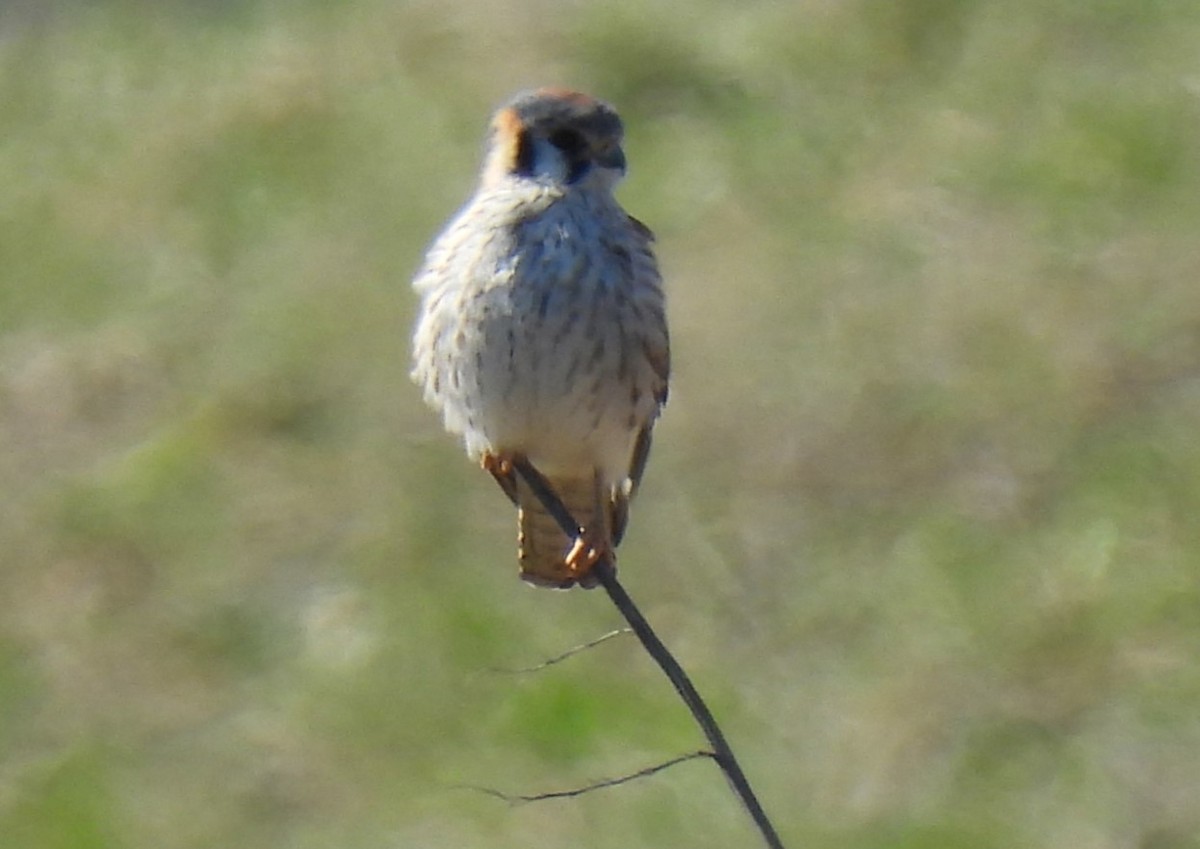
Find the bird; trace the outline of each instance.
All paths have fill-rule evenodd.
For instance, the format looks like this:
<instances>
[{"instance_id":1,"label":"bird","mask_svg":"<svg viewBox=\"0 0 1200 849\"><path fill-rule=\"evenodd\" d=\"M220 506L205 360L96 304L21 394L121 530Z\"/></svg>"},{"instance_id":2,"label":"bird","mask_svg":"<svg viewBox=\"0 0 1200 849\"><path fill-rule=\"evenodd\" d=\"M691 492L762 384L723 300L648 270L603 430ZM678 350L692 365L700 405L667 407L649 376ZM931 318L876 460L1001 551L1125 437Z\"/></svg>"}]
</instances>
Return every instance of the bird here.
<instances>
[{"instance_id":1,"label":"bird","mask_svg":"<svg viewBox=\"0 0 1200 849\"><path fill-rule=\"evenodd\" d=\"M622 121L610 104L572 89L549 87L519 93L491 115L482 167L474 193L431 243L412 284L421 301L414 331L412 377L429 405L441 412L445 430L462 437L468 456L493 475L517 508L519 577L531 585L563 589L598 585L594 565L603 560L616 569L615 549L625 533L630 502L642 481L655 424L668 398L670 348L663 287L650 230L620 206L613 191L626 172ZM564 532L516 468L524 461L534 467L562 501L582 531L573 538Z\"/></svg>"}]
</instances>

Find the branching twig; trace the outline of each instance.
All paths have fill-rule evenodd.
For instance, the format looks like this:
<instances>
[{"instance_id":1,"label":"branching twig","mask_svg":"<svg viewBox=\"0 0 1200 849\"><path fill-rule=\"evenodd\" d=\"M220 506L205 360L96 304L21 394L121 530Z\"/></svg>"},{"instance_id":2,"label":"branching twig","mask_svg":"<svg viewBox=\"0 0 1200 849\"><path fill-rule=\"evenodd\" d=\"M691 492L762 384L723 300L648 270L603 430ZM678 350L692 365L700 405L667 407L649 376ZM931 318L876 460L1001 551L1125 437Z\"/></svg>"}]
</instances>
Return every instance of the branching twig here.
<instances>
[{"instance_id":1,"label":"branching twig","mask_svg":"<svg viewBox=\"0 0 1200 849\"><path fill-rule=\"evenodd\" d=\"M547 800L577 797L597 790L609 788L652 775L680 763L703 757L715 758L715 753L705 750L701 750L676 757L666 761L617 778L602 779L581 787L535 794L509 794L492 788L464 785L464 789L470 789L497 798L514 805Z\"/></svg>"},{"instance_id":2,"label":"branching twig","mask_svg":"<svg viewBox=\"0 0 1200 849\"><path fill-rule=\"evenodd\" d=\"M733 789L752 818L770 849L784 849L782 842L754 793L714 717L682 668L658 637L618 581L612 563L601 559L592 569L616 606L651 656L667 676L701 728L713 748L711 755L725 774ZM523 477L533 493L556 521L569 538L578 538L583 531L544 477L525 457L518 457L512 462L516 472Z\"/></svg>"},{"instance_id":3,"label":"branching twig","mask_svg":"<svg viewBox=\"0 0 1200 849\"><path fill-rule=\"evenodd\" d=\"M578 653L592 648L610 639L627 634L633 633L630 628L621 628L609 632L584 644L575 646L559 654L532 666L517 668L492 668L491 671L508 674L519 674L537 672L565 660Z\"/></svg>"}]
</instances>

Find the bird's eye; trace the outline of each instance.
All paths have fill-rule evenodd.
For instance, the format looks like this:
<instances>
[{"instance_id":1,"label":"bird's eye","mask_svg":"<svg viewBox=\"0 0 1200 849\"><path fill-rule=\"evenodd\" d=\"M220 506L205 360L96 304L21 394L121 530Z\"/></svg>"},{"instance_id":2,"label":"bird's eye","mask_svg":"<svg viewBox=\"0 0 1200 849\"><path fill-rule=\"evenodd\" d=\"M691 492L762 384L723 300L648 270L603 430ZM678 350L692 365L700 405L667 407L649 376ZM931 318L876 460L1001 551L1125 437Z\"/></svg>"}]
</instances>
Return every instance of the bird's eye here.
<instances>
[{"instance_id":1,"label":"bird's eye","mask_svg":"<svg viewBox=\"0 0 1200 849\"><path fill-rule=\"evenodd\" d=\"M576 155L583 151L587 145L584 138L579 132L569 129L559 129L549 136L550 143L569 155Z\"/></svg>"}]
</instances>

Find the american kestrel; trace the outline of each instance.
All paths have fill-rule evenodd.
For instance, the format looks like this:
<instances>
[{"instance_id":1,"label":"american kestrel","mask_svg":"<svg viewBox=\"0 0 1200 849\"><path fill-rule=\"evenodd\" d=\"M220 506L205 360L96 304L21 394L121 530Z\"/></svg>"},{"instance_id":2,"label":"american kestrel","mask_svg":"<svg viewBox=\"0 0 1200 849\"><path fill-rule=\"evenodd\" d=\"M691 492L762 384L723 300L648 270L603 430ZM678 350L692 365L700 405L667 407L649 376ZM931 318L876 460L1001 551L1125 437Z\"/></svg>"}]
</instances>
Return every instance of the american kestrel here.
<instances>
[{"instance_id":1,"label":"american kestrel","mask_svg":"<svg viewBox=\"0 0 1200 849\"><path fill-rule=\"evenodd\" d=\"M652 250L653 233L619 206L612 191L625 172L622 122L610 105L578 92L549 88L521 94L493 115L480 181L472 197L434 241L413 284L423 301L414 336L414 377L429 403L442 412L447 430L463 436L468 455L492 472L518 507L520 577L533 584L561 588L596 585L590 568L602 557L615 564L613 552L625 529L629 501L638 487L649 449L651 430L668 395L669 345L661 280ZM578 541L567 537L512 467L514 459L527 458L546 478L585 531Z\"/></svg>"}]
</instances>

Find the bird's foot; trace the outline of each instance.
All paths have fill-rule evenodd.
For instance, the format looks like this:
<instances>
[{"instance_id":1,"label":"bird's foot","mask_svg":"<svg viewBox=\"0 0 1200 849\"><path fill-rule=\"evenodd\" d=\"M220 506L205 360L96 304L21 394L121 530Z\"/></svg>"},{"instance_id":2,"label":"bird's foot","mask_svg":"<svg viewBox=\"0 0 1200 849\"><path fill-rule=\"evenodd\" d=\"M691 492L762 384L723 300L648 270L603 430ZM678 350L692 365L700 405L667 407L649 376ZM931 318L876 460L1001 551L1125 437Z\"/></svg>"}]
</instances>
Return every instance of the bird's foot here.
<instances>
[{"instance_id":1,"label":"bird's foot","mask_svg":"<svg viewBox=\"0 0 1200 849\"><path fill-rule=\"evenodd\" d=\"M568 573L574 581L584 588L597 586L598 580L593 573L594 566L602 560L606 560L611 564L615 564L615 554L610 541L604 538L597 538L596 534L585 528L575 540L571 548L564 557L564 564Z\"/></svg>"},{"instance_id":2,"label":"bird's foot","mask_svg":"<svg viewBox=\"0 0 1200 849\"><path fill-rule=\"evenodd\" d=\"M493 454L489 452L483 454L480 461L481 467L490 473L513 504L517 505L517 483L513 460L510 456L503 454Z\"/></svg>"}]
</instances>

